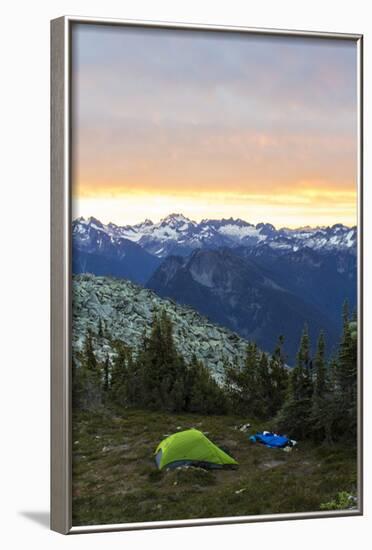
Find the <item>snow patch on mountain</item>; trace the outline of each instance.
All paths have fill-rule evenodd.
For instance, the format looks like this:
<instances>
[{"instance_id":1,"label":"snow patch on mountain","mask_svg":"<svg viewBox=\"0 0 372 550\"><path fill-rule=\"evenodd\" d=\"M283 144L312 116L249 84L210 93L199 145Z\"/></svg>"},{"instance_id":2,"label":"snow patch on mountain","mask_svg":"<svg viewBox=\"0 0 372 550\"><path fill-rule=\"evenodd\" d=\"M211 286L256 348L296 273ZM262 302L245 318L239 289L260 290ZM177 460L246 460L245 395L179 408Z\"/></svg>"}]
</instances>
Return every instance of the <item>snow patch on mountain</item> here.
<instances>
[{"instance_id":1,"label":"snow patch on mountain","mask_svg":"<svg viewBox=\"0 0 372 550\"><path fill-rule=\"evenodd\" d=\"M232 223L223 226L219 229L219 233L225 235L241 240L247 237L256 237L258 241L264 240L268 237L261 234L259 229L253 226L242 226Z\"/></svg>"},{"instance_id":2,"label":"snow patch on mountain","mask_svg":"<svg viewBox=\"0 0 372 550\"><path fill-rule=\"evenodd\" d=\"M126 239L138 244L148 252L160 258L164 258L172 254L188 255L192 250L203 248L213 248L243 246L252 247L268 246L277 250L291 250L295 252L305 247L320 251L337 250L351 250L356 247L357 232L355 227L350 228L341 224L336 224L330 227L305 227L293 229L287 228L276 229L273 225L265 223L254 225L240 219L233 218L216 220L204 219L199 223L187 218L182 214L173 213L156 223L148 219L141 223L134 225L119 226L112 223L105 225L95 218L91 217L86 220L82 218L76 219L73 223L73 237L75 244L82 245L86 242L92 242L92 230L98 246L100 235L106 235L110 237L112 243L118 243L122 239Z\"/></svg>"}]
</instances>

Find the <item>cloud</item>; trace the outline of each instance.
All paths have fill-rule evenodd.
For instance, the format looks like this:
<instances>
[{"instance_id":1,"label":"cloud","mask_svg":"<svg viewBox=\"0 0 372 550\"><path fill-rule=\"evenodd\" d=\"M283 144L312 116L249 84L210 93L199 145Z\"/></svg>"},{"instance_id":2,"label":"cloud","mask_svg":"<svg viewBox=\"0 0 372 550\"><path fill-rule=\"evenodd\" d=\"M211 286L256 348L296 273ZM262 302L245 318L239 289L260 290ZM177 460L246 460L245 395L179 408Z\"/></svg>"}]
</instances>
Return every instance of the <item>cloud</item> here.
<instances>
[{"instance_id":1,"label":"cloud","mask_svg":"<svg viewBox=\"0 0 372 550\"><path fill-rule=\"evenodd\" d=\"M76 25L73 35L73 159L75 196L120 195L134 189L138 192L169 193L178 188L191 194L194 190L222 192L227 187L235 193L256 194L257 189L276 194L301 196L301 181L315 188L355 191L357 158L356 153L356 46L353 42L315 38L272 37L252 34L128 28L106 26Z\"/></svg>"}]
</instances>

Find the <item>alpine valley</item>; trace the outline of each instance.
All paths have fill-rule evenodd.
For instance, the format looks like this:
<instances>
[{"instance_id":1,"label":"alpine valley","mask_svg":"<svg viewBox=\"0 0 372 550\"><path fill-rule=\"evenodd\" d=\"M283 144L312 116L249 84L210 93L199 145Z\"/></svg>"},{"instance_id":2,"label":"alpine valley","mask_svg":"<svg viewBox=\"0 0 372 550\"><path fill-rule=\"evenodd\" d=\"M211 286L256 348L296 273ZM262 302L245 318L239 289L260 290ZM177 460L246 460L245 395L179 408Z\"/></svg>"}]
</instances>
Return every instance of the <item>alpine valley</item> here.
<instances>
[{"instance_id":1,"label":"alpine valley","mask_svg":"<svg viewBox=\"0 0 372 550\"><path fill-rule=\"evenodd\" d=\"M331 354L339 339L342 303L347 299L351 309L355 308L357 283L357 230L340 224L329 227L306 227L295 229L284 228L278 229L267 223L252 224L240 219L202 220L199 224L180 214L171 214L157 223L148 220L132 226L119 226L112 223L104 224L92 217L88 219L80 218L73 221L72 235L73 251L72 261L74 274L88 273L125 279L150 289L162 298L169 298L181 305L189 306L214 323L230 330L246 340L253 339L263 350L272 351L280 334L285 338L284 350L289 364L293 364L303 326L307 323L311 340L315 342L320 330L325 331L328 347L327 353Z\"/></svg>"}]
</instances>

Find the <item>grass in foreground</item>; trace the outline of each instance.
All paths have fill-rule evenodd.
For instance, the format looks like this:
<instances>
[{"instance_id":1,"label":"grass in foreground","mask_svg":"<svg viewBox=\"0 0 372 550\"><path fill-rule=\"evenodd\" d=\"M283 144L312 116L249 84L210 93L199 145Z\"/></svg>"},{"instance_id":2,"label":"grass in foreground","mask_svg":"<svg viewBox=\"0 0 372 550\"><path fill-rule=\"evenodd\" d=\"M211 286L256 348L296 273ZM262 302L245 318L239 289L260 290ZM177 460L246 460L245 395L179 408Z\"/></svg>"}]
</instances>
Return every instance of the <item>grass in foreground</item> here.
<instances>
[{"instance_id":1,"label":"grass in foreground","mask_svg":"<svg viewBox=\"0 0 372 550\"><path fill-rule=\"evenodd\" d=\"M324 503L332 501L340 490L356 494L356 450L346 446L316 446L309 442L301 442L289 453L250 443L247 434L237 430L235 426L247 422L247 418L228 416L205 416L190 414L170 414L136 410L106 411L73 414L73 525L102 524L238 516L284 513L313 512L324 508ZM239 470L206 471L196 468L157 471L153 454L158 443L169 434L195 426L208 436L213 442L227 450L239 463ZM251 421L251 432L267 429L268 425Z\"/></svg>"}]
</instances>

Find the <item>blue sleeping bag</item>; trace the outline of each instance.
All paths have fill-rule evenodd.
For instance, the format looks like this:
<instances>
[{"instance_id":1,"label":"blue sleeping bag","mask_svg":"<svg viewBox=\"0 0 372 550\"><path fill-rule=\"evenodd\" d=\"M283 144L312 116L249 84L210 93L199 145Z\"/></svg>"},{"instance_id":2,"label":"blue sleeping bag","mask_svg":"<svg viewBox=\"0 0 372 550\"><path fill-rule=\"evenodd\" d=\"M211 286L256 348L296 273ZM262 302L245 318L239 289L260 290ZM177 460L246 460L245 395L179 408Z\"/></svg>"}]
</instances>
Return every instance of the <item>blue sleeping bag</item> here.
<instances>
[{"instance_id":1,"label":"blue sleeping bag","mask_svg":"<svg viewBox=\"0 0 372 550\"><path fill-rule=\"evenodd\" d=\"M287 437L273 433L266 433L258 432L249 438L251 442L258 442L263 444L271 448L282 448L292 444Z\"/></svg>"}]
</instances>

